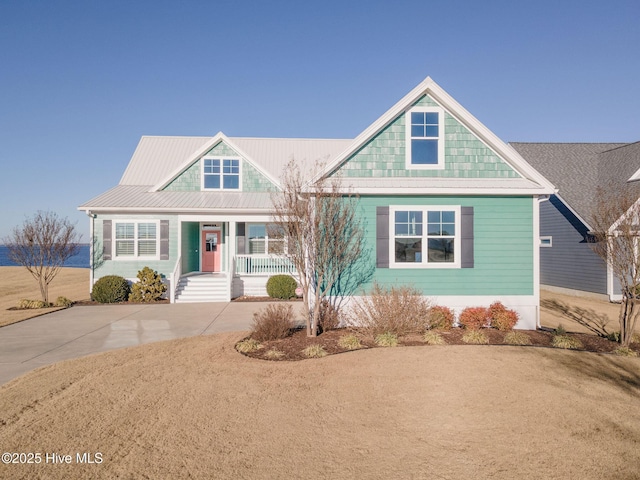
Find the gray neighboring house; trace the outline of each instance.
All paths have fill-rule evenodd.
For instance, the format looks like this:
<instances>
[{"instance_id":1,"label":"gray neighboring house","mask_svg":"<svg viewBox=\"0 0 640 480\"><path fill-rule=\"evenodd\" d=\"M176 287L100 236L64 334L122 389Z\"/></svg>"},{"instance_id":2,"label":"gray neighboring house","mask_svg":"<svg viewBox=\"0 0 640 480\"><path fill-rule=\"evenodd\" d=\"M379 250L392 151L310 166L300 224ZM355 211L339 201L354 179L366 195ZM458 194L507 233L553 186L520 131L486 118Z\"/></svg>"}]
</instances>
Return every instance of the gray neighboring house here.
<instances>
[{"instance_id":1,"label":"gray neighboring house","mask_svg":"<svg viewBox=\"0 0 640 480\"><path fill-rule=\"evenodd\" d=\"M615 301L621 300L620 286L605 262L594 253L588 244L588 232L592 229L589 224L595 201L595 192L599 186L614 185L622 189L634 188L640 196L640 142L632 143L509 143L519 154L556 186L558 192L540 205L540 256L541 288L577 295L587 295Z\"/></svg>"}]
</instances>

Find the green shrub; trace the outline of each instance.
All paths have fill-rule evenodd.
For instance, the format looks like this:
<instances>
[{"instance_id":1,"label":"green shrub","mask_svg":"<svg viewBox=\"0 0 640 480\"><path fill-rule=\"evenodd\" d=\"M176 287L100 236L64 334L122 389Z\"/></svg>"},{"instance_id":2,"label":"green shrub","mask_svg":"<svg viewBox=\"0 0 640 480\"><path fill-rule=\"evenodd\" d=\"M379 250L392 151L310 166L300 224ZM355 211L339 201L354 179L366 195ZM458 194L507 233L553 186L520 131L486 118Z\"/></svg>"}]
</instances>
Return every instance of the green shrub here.
<instances>
[{"instance_id":1,"label":"green shrub","mask_svg":"<svg viewBox=\"0 0 640 480\"><path fill-rule=\"evenodd\" d=\"M319 358L323 357L327 355L327 353L323 346L318 344L307 346L302 352L306 357L311 358Z\"/></svg>"},{"instance_id":2,"label":"green shrub","mask_svg":"<svg viewBox=\"0 0 640 480\"><path fill-rule=\"evenodd\" d=\"M163 282L160 274L149 267L145 267L137 273L138 282L132 285L131 293L129 297L129 301L136 302L141 302L148 303L160 300L168 288Z\"/></svg>"},{"instance_id":3,"label":"green shrub","mask_svg":"<svg viewBox=\"0 0 640 480\"><path fill-rule=\"evenodd\" d=\"M375 340L376 345L383 347L396 347L398 344L398 336L390 332L385 332L380 334L376 335Z\"/></svg>"},{"instance_id":4,"label":"green shrub","mask_svg":"<svg viewBox=\"0 0 640 480\"><path fill-rule=\"evenodd\" d=\"M354 326L362 328L368 335L374 338L378 334L391 333L399 337L411 333L422 333L429 325L429 313L430 307L428 301L414 288L407 286L384 288L376 283L368 295L360 298L353 303L349 318L349 323Z\"/></svg>"},{"instance_id":5,"label":"green shrub","mask_svg":"<svg viewBox=\"0 0 640 480\"><path fill-rule=\"evenodd\" d=\"M513 345L531 345L532 343L530 337L526 333L519 331L514 331L512 330L505 335L503 342L504 344Z\"/></svg>"},{"instance_id":6,"label":"green shrub","mask_svg":"<svg viewBox=\"0 0 640 480\"><path fill-rule=\"evenodd\" d=\"M281 339L287 337L291 332L294 327L294 316L292 306L287 304L268 304L265 308L254 313L254 319L251 331L251 337L260 342Z\"/></svg>"},{"instance_id":7,"label":"green shrub","mask_svg":"<svg viewBox=\"0 0 640 480\"><path fill-rule=\"evenodd\" d=\"M439 329L448 330L452 328L455 318L452 310L445 306L434 306L429 309L429 324L430 328L435 329Z\"/></svg>"},{"instance_id":8,"label":"green shrub","mask_svg":"<svg viewBox=\"0 0 640 480\"><path fill-rule=\"evenodd\" d=\"M340 337L338 341L338 346L345 349L350 350L354 350L362 348L362 344L358 338L355 334L348 334Z\"/></svg>"},{"instance_id":9,"label":"green shrub","mask_svg":"<svg viewBox=\"0 0 640 480\"><path fill-rule=\"evenodd\" d=\"M71 300L63 296L59 296L54 303L55 308L56 307L69 307L74 304Z\"/></svg>"},{"instance_id":10,"label":"green shrub","mask_svg":"<svg viewBox=\"0 0 640 480\"><path fill-rule=\"evenodd\" d=\"M501 331L508 331L514 329L519 317L516 311L508 309L500 302L495 302L489 306L487 310L487 316L490 326Z\"/></svg>"},{"instance_id":11,"label":"green shrub","mask_svg":"<svg viewBox=\"0 0 640 480\"><path fill-rule=\"evenodd\" d=\"M263 347L258 341L252 338L248 338L241 341L236 344L236 350L242 353L250 353L258 350Z\"/></svg>"},{"instance_id":12,"label":"green shrub","mask_svg":"<svg viewBox=\"0 0 640 480\"><path fill-rule=\"evenodd\" d=\"M484 332L484 331L477 329L471 329L464 334L462 338L462 342L469 344L474 344L478 345L483 344L488 344L489 342L488 338Z\"/></svg>"},{"instance_id":13,"label":"green shrub","mask_svg":"<svg viewBox=\"0 0 640 480\"><path fill-rule=\"evenodd\" d=\"M288 300L294 297L297 284L294 278L288 275L275 275L268 279L266 287L267 293L270 297Z\"/></svg>"},{"instance_id":14,"label":"green shrub","mask_svg":"<svg viewBox=\"0 0 640 480\"><path fill-rule=\"evenodd\" d=\"M123 277L115 275L110 275L99 278L95 283L92 290L92 299L100 303L117 303L126 301L129 297L130 291L129 283Z\"/></svg>"},{"instance_id":15,"label":"green shrub","mask_svg":"<svg viewBox=\"0 0 640 480\"><path fill-rule=\"evenodd\" d=\"M426 344L431 345L442 345L446 344L446 342L442 336L442 335L437 332L433 331L427 331L423 336L423 340Z\"/></svg>"},{"instance_id":16,"label":"green shrub","mask_svg":"<svg viewBox=\"0 0 640 480\"><path fill-rule=\"evenodd\" d=\"M477 330L486 326L487 322L487 309L483 307L466 307L461 313L459 319L460 322L465 328L473 330Z\"/></svg>"}]
</instances>

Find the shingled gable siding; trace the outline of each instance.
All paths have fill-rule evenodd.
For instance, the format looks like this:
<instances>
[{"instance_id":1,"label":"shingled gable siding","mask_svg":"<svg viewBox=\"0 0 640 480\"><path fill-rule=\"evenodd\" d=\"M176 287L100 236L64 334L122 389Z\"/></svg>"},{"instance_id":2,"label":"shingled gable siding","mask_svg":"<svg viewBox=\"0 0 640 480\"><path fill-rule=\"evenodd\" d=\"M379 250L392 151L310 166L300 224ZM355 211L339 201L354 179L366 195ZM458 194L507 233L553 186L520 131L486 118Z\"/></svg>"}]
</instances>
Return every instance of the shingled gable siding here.
<instances>
[{"instance_id":1,"label":"shingled gable siding","mask_svg":"<svg viewBox=\"0 0 640 480\"><path fill-rule=\"evenodd\" d=\"M275 189L274 184L234 150L223 142L221 142L208 151L206 155L210 156L229 157L240 157L242 160L241 172L242 182L242 191L261 192L268 192ZM198 160L177 177L163 189L167 191L201 191L201 160Z\"/></svg>"},{"instance_id":2,"label":"shingled gable siding","mask_svg":"<svg viewBox=\"0 0 640 480\"><path fill-rule=\"evenodd\" d=\"M102 219L107 221L108 226L110 221L112 230L115 229L115 223L128 220L143 221L147 219L150 221L160 220L169 222L168 235L168 260L150 260L141 258L137 258L129 260L115 260L115 246L112 245L112 255L111 260L104 260L101 265L94 270L94 281L105 275L119 275L129 279L135 279L139 270L147 266L157 271L168 278L171 275L177 259L178 233L178 222L177 217L166 215L151 216L139 215L99 215L94 225L94 236L99 244L103 242L104 233ZM157 231L160 237L161 232ZM160 242L158 243L160 249Z\"/></svg>"},{"instance_id":3,"label":"shingled gable siding","mask_svg":"<svg viewBox=\"0 0 640 480\"><path fill-rule=\"evenodd\" d=\"M457 205L473 207L474 219L474 268L449 268L445 269L427 268L376 268L373 278L363 286L365 291L371 290L374 280L384 285L410 284L427 295L534 295L533 276L533 199L529 197L466 197L362 196L359 200L363 213L363 223L366 227L365 251L370 253L369 265L376 265L376 222L380 206L397 205Z\"/></svg>"},{"instance_id":4,"label":"shingled gable siding","mask_svg":"<svg viewBox=\"0 0 640 480\"><path fill-rule=\"evenodd\" d=\"M607 276L604 262L591 249L585 239L588 230L556 196L552 196L548 202L543 202L540 207L540 236L552 236L552 248L540 248L541 284L594 293L607 294Z\"/></svg>"},{"instance_id":5,"label":"shingled gable siding","mask_svg":"<svg viewBox=\"0 0 640 480\"><path fill-rule=\"evenodd\" d=\"M406 170L405 147L405 117L404 112L386 127L346 162L339 170L345 177L436 177L459 178L519 178L519 174L514 170L449 113L445 112L445 166L444 170ZM429 97L425 96L414 105L416 106L440 106Z\"/></svg>"}]
</instances>

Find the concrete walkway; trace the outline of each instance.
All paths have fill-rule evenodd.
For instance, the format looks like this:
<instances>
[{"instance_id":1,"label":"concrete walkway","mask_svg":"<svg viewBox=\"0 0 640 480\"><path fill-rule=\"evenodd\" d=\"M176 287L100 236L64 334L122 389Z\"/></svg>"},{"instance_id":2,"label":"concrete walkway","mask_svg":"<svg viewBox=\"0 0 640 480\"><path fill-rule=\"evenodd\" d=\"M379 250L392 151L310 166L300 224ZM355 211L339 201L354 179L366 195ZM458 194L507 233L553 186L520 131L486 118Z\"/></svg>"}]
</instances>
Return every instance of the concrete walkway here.
<instances>
[{"instance_id":1,"label":"concrete walkway","mask_svg":"<svg viewBox=\"0 0 640 480\"><path fill-rule=\"evenodd\" d=\"M253 318L253 313L267 304L256 302L231 302L227 303L203 303L181 304L78 306L34 318L0 328L0 385L33 369L60 361L115 349L171 339L224 332L249 330Z\"/></svg>"}]
</instances>

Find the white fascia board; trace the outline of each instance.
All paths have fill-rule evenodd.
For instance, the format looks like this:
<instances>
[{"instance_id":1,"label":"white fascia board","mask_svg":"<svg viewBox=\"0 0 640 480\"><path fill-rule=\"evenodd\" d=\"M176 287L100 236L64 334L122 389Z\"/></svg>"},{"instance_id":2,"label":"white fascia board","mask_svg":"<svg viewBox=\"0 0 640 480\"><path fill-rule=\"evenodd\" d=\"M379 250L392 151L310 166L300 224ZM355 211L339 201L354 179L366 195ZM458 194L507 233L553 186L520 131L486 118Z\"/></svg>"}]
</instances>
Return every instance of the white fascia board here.
<instances>
[{"instance_id":1,"label":"white fascia board","mask_svg":"<svg viewBox=\"0 0 640 480\"><path fill-rule=\"evenodd\" d=\"M155 192L163 189L173 180L219 143L224 142L231 148L236 151L238 155L248 162L257 170L277 187L280 188L280 182L269 173L252 158L243 151L222 132L218 132L211 140L191 155L188 158L180 167L175 170L162 181L153 187L149 192Z\"/></svg>"},{"instance_id":2,"label":"white fascia board","mask_svg":"<svg viewBox=\"0 0 640 480\"><path fill-rule=\"evenodd\" d=\"M622 216L613 223L609 229L610 234L614 233L622 221L629 215L639 211L640 207L640 198L632 204Z\"/></svg>"},{"instance_id":3,"label":"white fascia board","mask_svg":"<svg viewBox=\"0 0 640 480\"><path fill-rule=\"evenodd\" d=\"M192 213L197 214L211 214L213 208L183 208L151 207L123 207L115 209L112 207L97 207L90 210L94 213L111 214L115 215L120 214L128 214L135 213L146 214L150 213L159 214L188 214ZM273 210L270 208L254 209L220 209L218 210L226 215L264 214Z\"/></svg>"},{"instance_id":4,"label":"white fascia board","mask_svg":"<svg viewBox=\"0 0 640 480\"><path fill-rule=\"evenodd\" d=\"M218 132L215 136L192 154L187 159L183 164L168 175L160 182L152 187L148 192L155 192L163 189L173 180L218 143L227 137L222 132Z\"/></svg>"},{"instance_id":5,"label":"white fascia board","mask_svg":"<svg viewBox=\"0 0 640 480\"><path fill-rule=\"evenodd\" d=\"M349 194L347 193L374 195L374 194L395 195L447 195L451 196L460 195L499 195L504 196L525 195L540 196L549 194L541 189L511 188L513 189L503 188L447 188L443 187L437 188L405 187L385 187L381 188L373 187L357 188L340 190L340 193Z\"/></svg>"},{"instance_id":6,"label":"white fascia board","mask_svg":"<svg viewBox=\"0 0 640 480\"><path fill-rule=\"evenodd\" d=\"M354 153L399 115L410 107L423 95L428 95L476 135L482 141L500 157L502 158L524 177L540 185L543 189L542 194L554 194L557 190L553 185L527 162L515 149L504 142L478 120L435 82L428 77L418 85L359 135L348 148L344 151L319 174L312 179L310 183L316 182L322 177L331 173L345 161L348 157Z\"/></svg>"},{"instance_id":7,"label":"white fascia board","mask_svg":"<svg viewBox=\"0 0 640 480\"><path fill-rule=\"evenodd\" d=\"M338 155L335 160L328 164L323 171L319 172L309 183L315 183L321 178L333 171L344 162L344 160L354 153L408 107L412 105L422 96L433 82L432 78L428 77L418 85L354 139L351 145Z\"/></svg>"},{"instance_id":8,"label":"white fascia board","mask_svg":"<svg viewBox=\"0 0 640 480\"><path fill-rule=\"evenodd\" d=\"M273 176L268 172L251 157L248 155L241 149L231 140L225 136L224 141L242 157L264 176L273 183L276 187L281 188L281 184L279 180Z\"/></svg>"}]
</instances>

